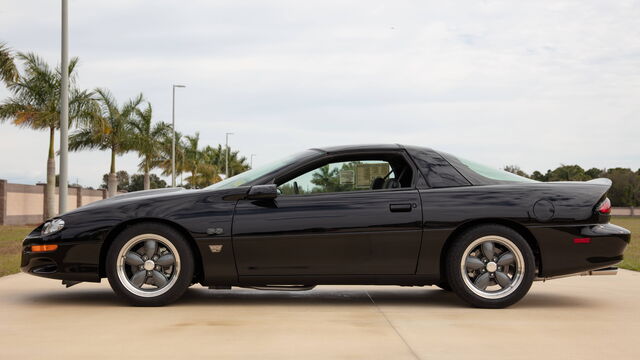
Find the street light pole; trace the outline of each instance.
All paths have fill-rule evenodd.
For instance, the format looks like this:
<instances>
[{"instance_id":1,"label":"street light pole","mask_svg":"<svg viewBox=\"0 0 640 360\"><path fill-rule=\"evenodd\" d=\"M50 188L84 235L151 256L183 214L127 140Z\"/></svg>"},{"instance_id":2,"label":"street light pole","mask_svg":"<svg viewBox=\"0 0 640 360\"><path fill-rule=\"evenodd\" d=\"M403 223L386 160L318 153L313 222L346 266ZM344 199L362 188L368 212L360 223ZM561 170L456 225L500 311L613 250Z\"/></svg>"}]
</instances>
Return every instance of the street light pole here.
<instances>
[{"instance_id":1,"label":"street light pole","mask_svg":"<svg viewBox=\"0 0 640 360\"><path fill-rule=\"evenodd\" d=\"M256 154L251 154L250 157L250 168L253 169L253 159L255 155L256 157Z\"/></svg>"},{"instance_id":2,"label":"street light pole","mask_svg":"<svg viewBox=\"0 0 640 360\"><path fill-rule=\"evenodd\" d=\"M171 159L172 165L172 179L171 186L176 188L175 160L176 145L175 126L175 88L183 88L187 86L183 85L179 85L173 84L172 87L172 132L173 130L172 139L172 155Z\"/></svg>"},{"instance_id":3,"label":"street light pole","mask_svg":"<svg viewBox=\"0 0 640 360\"><path fill-rule=\"evenodd\" d=\"M67 207L68 187L68 128L69 124L68 103L69 78L68 67L68 0L62 0L61 23L61 61L60 106L60 162L59 185L59 214L66 212Z\"/></svg>"},{"instance_id":4,"label":"street light pole","mask_svg":"<svg viewBox=\"0 0 640 360\"><path fill-rule=\"evenodd\" d=\"M226 160L225 169L225 173L226 177L224 178L229 178L229 168L228 170L229 164L229 154L228 137L229 135L233 135L235 133L225 133L225 162Z\"/></svg>"}]
</instances>

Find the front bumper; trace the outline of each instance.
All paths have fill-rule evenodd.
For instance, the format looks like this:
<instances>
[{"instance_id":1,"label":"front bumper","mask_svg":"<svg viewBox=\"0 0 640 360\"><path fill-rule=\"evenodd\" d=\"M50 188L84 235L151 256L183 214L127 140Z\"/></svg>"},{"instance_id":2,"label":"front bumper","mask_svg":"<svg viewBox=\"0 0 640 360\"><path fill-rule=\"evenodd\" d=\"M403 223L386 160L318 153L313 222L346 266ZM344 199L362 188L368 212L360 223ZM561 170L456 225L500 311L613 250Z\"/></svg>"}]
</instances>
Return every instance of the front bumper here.
<instances>
[{"instance_id":1,"label":"front bumper","mask_svg":"<svg viewBox=\"0 0 640 360\"><path fill-rule=\"evenodd\" d=\"M65 280L100 282L98 256L95 255L100 253L100 244L89 242L70 242L63 239L63 231L47 236L40 236L37 228L24 239L22 248L21 271L32 275L55 279ZM48 244L54 244L59 246L55 251L45 252L31 252L31 245L46 245Z\"/></svg>"}]
</instances>

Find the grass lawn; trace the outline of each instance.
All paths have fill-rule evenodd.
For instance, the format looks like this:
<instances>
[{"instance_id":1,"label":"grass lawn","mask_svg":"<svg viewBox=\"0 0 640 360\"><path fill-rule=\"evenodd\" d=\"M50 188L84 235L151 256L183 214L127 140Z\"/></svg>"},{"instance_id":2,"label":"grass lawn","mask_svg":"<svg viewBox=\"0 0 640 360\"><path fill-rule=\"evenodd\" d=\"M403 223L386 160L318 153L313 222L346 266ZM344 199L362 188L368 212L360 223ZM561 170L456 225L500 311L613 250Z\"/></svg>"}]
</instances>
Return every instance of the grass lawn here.
<instances>
[{"instance_id":1,"label":"grass lawn","mask_svg":"<svg viewBox=\"0 0 640 360\"><path fill-rule=\"evenodd\" d=\"M0 276L3 276L19 272L22 239L36 227L32 225L28 226L0 226Z\"/></svg>"},{"instance_id":2,"label":"grass lawn","mask_svg":"<svg viewBox=\"0 0 640 360\"><path fill-rule=\"evenodd\" d=\"M0 226L0 276L3 276L19 272L21 248L21 243L24 238L35 226L30 225L28 226ZM620 265L620 267L631 270L640 271L640 217L613 217L611 222L615 224L629 229L632 233L632 240L624 255L625 259Z\"/></svg>"},{"instance_id":3,"label":"grass lawn","mask_svg":"<svg viewBox=\"0 0 640 360\"><path fill-rule=\"evenodd\" d=\"M624 261L619 266L622 268L638 271L640 271L640 217L632 217L619 216L611 218L611 223L621 226L631 231L632 235L631 242L624 252Z\"/></svg>"}]
</instances>

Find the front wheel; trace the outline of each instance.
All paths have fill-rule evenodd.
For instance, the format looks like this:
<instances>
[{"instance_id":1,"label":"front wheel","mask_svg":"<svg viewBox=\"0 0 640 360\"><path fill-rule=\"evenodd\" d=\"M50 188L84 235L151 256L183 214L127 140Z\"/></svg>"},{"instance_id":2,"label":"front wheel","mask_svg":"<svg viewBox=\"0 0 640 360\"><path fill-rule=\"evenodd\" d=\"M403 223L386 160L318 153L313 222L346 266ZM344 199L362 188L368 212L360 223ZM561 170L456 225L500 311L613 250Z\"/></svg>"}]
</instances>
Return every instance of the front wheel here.
<instances>
[{"instance_id":1,"label":"front wheel","mask_svg":"<svg viewBox=\"0 0 640 360\"><path fill-rule=\"evenodd\" d=\"M501 308L509 306L517 302L527 293L531 286L535 275L535 262L533 252L524 238L517 232L510 228L500 225L483 225L471 229L460 236L449 250L447 258L447 278L451 287L456 294L465 301L474 306L484 308Z\"/></svg>"},{"instance_id":2,"label":"front wheel","mask_svg":"<svg viewBox=\"0 0 640 360\"><path fill-rule=\"evenodd\" d=\"M128 227L115 238L108 251L106 261L106 271L109 282L115 293L135 306L161 306L173 302L182 296L191 283L194 271L193 254L189 245L184 237L174 229L166 225L153 223L144 223Z\"/></svg>"}]
</instances>

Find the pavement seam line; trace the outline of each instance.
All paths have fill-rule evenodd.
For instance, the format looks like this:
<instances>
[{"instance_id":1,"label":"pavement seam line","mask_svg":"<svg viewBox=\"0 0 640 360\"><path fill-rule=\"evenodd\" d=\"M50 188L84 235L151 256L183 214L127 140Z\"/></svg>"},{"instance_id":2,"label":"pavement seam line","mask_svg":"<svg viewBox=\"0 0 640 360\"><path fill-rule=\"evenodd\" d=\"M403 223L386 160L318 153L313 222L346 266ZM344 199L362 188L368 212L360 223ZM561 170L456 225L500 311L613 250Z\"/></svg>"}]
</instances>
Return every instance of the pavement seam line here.
<instances>
[{"instance_id":1,"label":"pavement seam line","mask_svg":"<svg viewBox=\"0 0 640 360\"><path fill-rule=\"evenodd\" d=\"M373 299L369 293L369 292L365 290L365 292L372 303L376 308L377 310L391 327L407 347L410 351L413 356L417 359L420 360L420 358L411 346L410 346L406 340L400 333L390 320Z\"/></svg>"}]
</instances>

